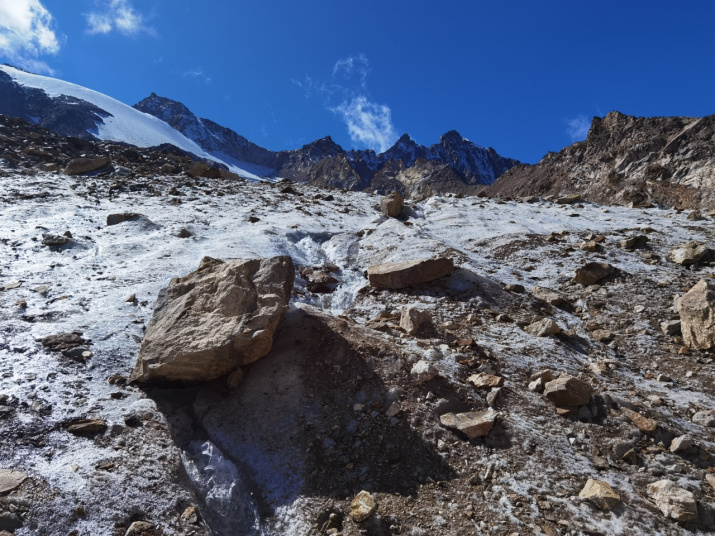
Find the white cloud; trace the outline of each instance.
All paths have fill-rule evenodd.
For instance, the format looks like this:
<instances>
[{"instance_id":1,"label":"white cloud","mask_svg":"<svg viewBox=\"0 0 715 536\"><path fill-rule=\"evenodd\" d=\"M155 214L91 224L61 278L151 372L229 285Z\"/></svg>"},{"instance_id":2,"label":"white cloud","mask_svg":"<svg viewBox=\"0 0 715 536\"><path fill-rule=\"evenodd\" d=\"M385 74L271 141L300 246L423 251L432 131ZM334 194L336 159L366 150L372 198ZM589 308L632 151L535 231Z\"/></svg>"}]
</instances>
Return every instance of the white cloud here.
<instances>
[{"instance_id":1,"label":"white cloud","mask_svg":"<svg viewBox=\"0 0 715 536\"><path fill-rule=\"evenodd\" d=\"M574 142L577 141L582 141L587 137L591 123L585 115L578 115L580 116L565 120L567 127L566 132Z\"/></svg>"},{"instance_id":2,"label":"white cloud","mask_svg":"<svg viewBox=\"0 0 715 536\"><path fill-rule=\"evenodd\" d=\"M340 59L334 64L333 73L333 77L340 75L347 79L356 76L360 85L364 89L366 86L366 79L369 72L369 62L367 58L363 53L356 56L352 56Z\"/></svg>"},{"instance_id":3,"label":"white cloud","mask_svg":"<svg viewBox=\"0 0 715 536\"><path fill-rule=\"evenodd\" d=\"M341 115L347 125L350 136L354 143L364 145L379 151L383 152L392 146L397 138L391 119L391 111L389 107L371 102L362 94L331 109Z\"/></svg>"},{"instance_id":4,"label":"white cloud","mask_svg":"<svg viewBox=\"0 0 715 536\"><path fill-rule=\"evenodd\" d=\"M58 53L60 49L59 40L53 28L54 23L52 15L39 0L0 0L0 55L6 56L10 61L29 70L52 72L51 68L44 62L38 59L41 55Z\"/></svg>"},{"instance_id":5,"label":"white cloud","mask_svg":"<svg viewBox=\"0 0 715 536\"><path fill-rule=\"evenodd\" d=\"M184 72L183 75L186 78L193 78L202 81L206 84L208 84L211 82L211 78L204 73L202 69L191 69Z\"/></svg>"},{"instance_id":6,"label":"white cloud","mask_svg":"<svg viewBox=\"0 0 715 536\"><path fill-rule=\"evenodd\" d=\"M125 35L135 35L141 32L154 33L153 29L147 26L143 15L136 11L129 0L106 0L101 3L104 9L86 14L87 24L87 32L92 35L103 34L107 34L113 31L117 31Z\"/></svg>"}]
</instances>

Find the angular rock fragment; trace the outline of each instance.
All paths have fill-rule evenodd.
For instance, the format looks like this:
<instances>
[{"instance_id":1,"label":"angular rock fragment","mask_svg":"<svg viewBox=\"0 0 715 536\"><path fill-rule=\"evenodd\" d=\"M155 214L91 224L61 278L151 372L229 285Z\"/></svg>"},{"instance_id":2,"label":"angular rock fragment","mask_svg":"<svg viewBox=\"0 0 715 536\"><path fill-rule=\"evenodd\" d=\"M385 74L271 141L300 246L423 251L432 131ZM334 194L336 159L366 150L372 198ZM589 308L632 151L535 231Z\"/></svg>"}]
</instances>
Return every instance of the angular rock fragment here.
<instances>
[{"instance_id":1,"label":"angular rock fragment","mask_svg":"<svg viewBox=\"0 0 715 536\"><path fill-rule=\"evenodd\" d=\"M592 387L586 382L570 375L563 374L558 378L546 383L544 390L544 396L557 406L566 407L577 406L588 403L593 391Z\"/></svg>"},{"instance_id":2,"label":"angular rock fragment","mask_svg":"<svg viewBox=\"0 0 715 536\"><path fill-rule=\"evenodd\" d=\"M44 347L51 351L64 351L85 345L88 342L82 336L82 332L74 332L70 333L66 333L51 335L43 338L41 342Z\"/></svg>"},{"instance_id":3,"label":"angular rock fragment","mask_svg":"<svg viewBox=\"0 0 715 536\"><path fill-rule=\"evenodd\" d=\"M678 335L681 331L681 321L677 320L672 320L670 321L664 321L660 323L660 327L663 334L670 336L674 336Z\"/></svg>"},{"instance_id":4,"label":"angular rock fragment","mask_svg":"<svg viewBox=\"0 0 715 536\"><path fill-rule=\"evenodd\" d=\"M374 514L377 508L377 504L373 495L364 490L356 495L351 502L349 515L355 522L360 523L364 521Z\"/></svg>"},{"instance_id":5,"label":"angular rock fragment","mask_svg":"<svg viewBox=\"0 0 715 536\"><path fill-rule=\"evenodd\" d=\"M109 214L107 217L107 226L111 226L116 225L122 223L126 221L133 221L138 220L146 217L141 214L137 213L128 213L121 213Z\"/></svg>"},{"instance_id":6,"label":"angular rock fragment","mask_svg":"<svg viewBox=\"0 0 715 536\"><path fill-rule=\"evenodd\" d=\"M617 271L611 264L595 262L591 262L577 269L573 281L584 286L592 285L613 274Z\"/></svg>"},{"instance_id":7,"label":"angular rock fragment","mask_svg":"<svg viewBox=\"0 0 715 536\"><path fill-rule=\"evenodd\" d=\"M525 331L530 334L537 337L543 337L559 333L563 330L553 319L548 318L544 318L535 322L534 322L526 327Z\"/></svg>"},{"instance_id":8,"label":"angular rock fragment","mask_svg":"<svg viewBox=\"0 0 715 536\"><path fill-rule=\"evenodd\" d=\"M294 280L294 268L290 256L280 256L266 259L236 260L224 262L206 257L202 259L199 269L181 278L172 279L168 286L159 293L153 315L146 332L131 380L144 383L153 382L194 383L213 380L266 355L272 347L273 335L280 319L287 310Z\"/></svg>"},{"instance_id":9,"label":"angular rock fragment","mask_svg":"<svg viewBox=\"0 0 715 536\"><path fill-rule=\"evenodd\" d=\"M715 282L702 279L678 300L677 307L680 318L683 341L688 348L709 350L715 348Z\"/></svg>"},{"instance_id":10,"label":"angular rock fragment","mask_svg":"<svg viewBox=\"0 0 715 536\"><path fill-rule=\"evenodd\" d=\"M380 208L383 215L394 218L399 217L404 207L404 201L399 192L393 192L385 196L380 201Z\"/></svg>"},{"instance_id":11,"label":"angular rock fragment","mask_svg":"<svg viewBox=\"0 0 715 536\"><path fill-rule=\"evenodd\" d=\"M109 166L112 163L108 157L101 157L97 158L76 158L69 161L64 171L67 175L78 175L93 172Z\"/></svg>"},{"instance_id":12,"label":"angular rock fragment","mask_svg":"<svg viewBox=\"0 0 715 536\"><path fill-rule=\"evenodd\" d=\"M707 260L712 255L712 251L706 246L697 242L691 242L679 245L669 251L667 258L674 263L685 266L689 266L703 260Z\"/></svg>"},{"instance_id":13,"label":"angular rock fragment","mask_svg":"<svg viewBox=\"0 0 715 536\"><path fill-rule=\"evenodd\" d=\"M626 407L621 407L622 413L638 427L642 432L647 433L653 433L657 428L657 421L656 421Z\"/></svg>"},{"instance_id":14,"label":"angular rock fragment","mask_svg":"<svg viewBox=\"0 0 715 536\"><path fill-rule=\"evenodd\" d=\"M505 381L503 377L493 375L482 372L478 374L472 375L468 378L468 381L478 388L483 388L502 387Z\"/></svg>"},{"instance_id":15,"label":"angular rock fragment","mask_svg":"<svg viewBox=\"0 0 715 536\"><path fill-rule=\"evenodd\" d=\"M86 436L96 435L102 433L106 430L107 426L105 421L100 419L80 419L73 422L66 426L67 431L75 435Z\"/></svg>"},{"instance_id":16,"label":"angular rock fragment","mask_svg":"<svg viewBox=\"0 0 715 536\"><path fill-rule=\"evenodd\" d=\"M134 521L130 526L124 536L158 536L157 528L154 524L144 521Z\"/></svg>"},{"instance_id":17,"label":"angular rock fragment","mask_svg":"<svg viewBox=\"0 0 715 536\"><path fill-rule=\"evenodd\" d=\"M8 493L18 488L28 477L28 476L25 472L12 469L0 469L0 495Z\"/></svg>"},{"instance_id":18,"label":"angular rock fragment","mask_svg":"<svg viewBox=\"0 0 715 536\"><path fill-rule=\"evenodd\" d=\"M705 427L715 427L715 410L704 410L696 413L692 416L691 420L695 423Z\"/></svg>"},{"instance_id":19,"label":"angular rock fragment","mask_svg":"<svg viewBox=\"0 0 715 536\"><path fill-rule=\"evenodd\" d=\"M368 268L368 277L371 286L381 288L398 289L429 282L452 273L454 269L453 260L444 256L431 259L416 260L399 263L390 263L372 266Z\"/></svg>"},{"instance_id":20,"label":"angular rock fragment","mask_svg":"<svg viewBox=\"0 0 715 536\"><path fill-rule=\"evenodd\" d=\"M471 439L486 436L492 428L495 422L498 413L490 409L486 411L469 412L456 414L452 413L446 413L440 417L440 421L443 426L457 430Z\"/></svg>"},{"instance_id":21,"label":"angular rock fragment","mask_svg":"<svg viewBox=\"0 0 715 536\"><path fill-rule=\"evenodd\" d=\"M694 496L691 492L679 487L676 483L666 479L662 479L649 485L647 489L649 495L654 501L657 507L664 515L677 521L690 521L698 518L697 504Z\"/></svg>"},{"instance_id":22,"label":"angular rock fragment","mask_svg":"<svg viewBox=\"0 0 715 536\"><path fill-rule=\"evenodd\" d=\"M531 291L534 297L552 305L556 307L563 307L569 305L567 298L560 292L547 288L548 287L534 286Z\"/></svg>"},{"instance_id":23,"label":"angular rock fragment","mask_svg":"<svg viewBox=\"0 0 715 536\"><path fill-rule=\"evenodd\" d=\"M408 307L403 307L400 318L400 326L404 331L410 335L417 335L421 328L431 322L431 314L427 311L425 311L413 306L406 306Z\"/></svg>"},{"instance_id":24,"label":"angular rock fragment","mask_svg":"<svg viewBox=\"0 0 715 536\"><path fill-rule=\"evenodd\" d=\"M420 360L414 364L410 372L410 375L413 382L420 384L431 380L438 375L437 369L428 362L424 360Z\"/></svg>"},{"instance_id":25,"label":"angular rock fragment","mask_svg":"<svg viewBox=\"0 0 715 536\"><path fill-rule=\"evenodd\" d=\"M673 439L669 448L670 452L676 453L686 451L690 449L693 444L691 439L688 435L683 435Z\"/></svg>"},{"instance_id":26,"label":"angular rock fragment","mask_svg":"<svg viewBox=\"0 0 715 536\"><path fill-rule=\"evenodd\" d=\"M68 244L71 240L71 233L69 237L67 234L59 235L50 233L42 234L42 245L53 247L54 246L60 246Z\"/></svg>"},{"instance_id":27,"label":"angular rock fragment","mask_svg":"<svg viewBox=\"0 0 715 536\"><path fill-rule=\"evenodd\" d=\"M636 235L623 240L620 244L623 249L630 250L637 249L641 249L646 247L649 241L649 237L645 235Z\"/></svg>"},{"instance_id":28,"label":"angular rock fragment","mask_svg":"<svg viewBox=\"0 0 715 536\"><path fill-rule=\"evenodd\" d=\"M590 501L600 509L608 511L615 507L620 501L620 497L607 482L602 481L589 478L584 487L579 494L579 497Z\"/></svg>"}]
</instances>

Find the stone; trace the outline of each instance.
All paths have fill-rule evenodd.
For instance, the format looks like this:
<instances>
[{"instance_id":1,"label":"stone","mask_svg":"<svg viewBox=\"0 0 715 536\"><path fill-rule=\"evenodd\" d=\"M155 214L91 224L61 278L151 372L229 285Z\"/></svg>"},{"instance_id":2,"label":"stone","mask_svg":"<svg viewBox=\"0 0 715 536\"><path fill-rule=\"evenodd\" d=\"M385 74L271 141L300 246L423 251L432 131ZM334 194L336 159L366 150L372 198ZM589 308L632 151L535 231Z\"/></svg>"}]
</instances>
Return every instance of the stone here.
<instances>
[{"instance_id":1,"label":"stone","mask_svg":"<svg viewBox=\"0 0 715 536\"><path fill-rule=\"evenodd\" d=\"M686 451L690 449L693 445L691 438L687 435L683 435L673 439L669 448L670 452L674 453Z\"/></svg>"},{"instance_id":2,"label":"stone","mask_svg":"<svg viewBox=\"0 0 715 536\"><path fill-rule=\"evenodd\" d=\"M542 337L559 333L563 330L553 319L548 318L544 318L535 322L534 322L526 327L525 331L530 334L537 337Z\"/></svg>"},{"instance_id":3,"label":"stone","mask_svg":"<svg viewBox=\"0 0 715 536\"><path fill-rule=\"evenodd\" d=\"M209 381L225 375L266 355L272 347L273 335L282 316L287 311L295 276L292 259L288 256L279 256L274 258L224 261L207 257L202 259L198 270L180 278L172 279L168 286L159 292L153 315L147 327L135 368L130 379L142 383L165 383L172 382L187 384Z\"/></svg>"},{"instance_id":4,"label":"stone","mask_svg":"<svg viewBox=\"0 0 715 536\"><path fill-rule=\"evenodd\" d=\"M640 249L646 248L649 241L649 237L645 235L636 235L628 238L621 241L620 244L622 248L627 250Z\"/></svg>"},{"instance_id":5,"label":"stone","mask_svg":"<svg viewBox=\"0 0 715 536\"><path fill-rule=\"evenodd\" d=\"M681 333L681 320L672 320L670 321L664 321L660 323L660 327L663 334L670 336L675 336Z\"/></svg>"},{"instance_id":6,"label":"stone","mask_svg":"<svg viewBox=\"0 0 715 536\"><path fill-rule=\"evenodd\" d=\"M670 250L667 256L668 260L676 264L687 266L697 263L710 257L712 252L708 247L697 242L688 242L690 243L681 244Z\"/></svg>"},{"instance_id":7,"label":"stone","mask_svg":"<svg viewBox=\"0 0 715 536\"><path fill-rule=\"evenodd\" d=\"M554 379L555 375L551 369L543 369L543 370L536 372L531 375L529 379L532 381L534 381L541 378L544 382L548 382Z\"/></svg>"},{"instance_id":8,"label":"stone","mask_svg":"<svg viewBox=\"0 0 715 536\"><path fill-rule=\"evenodd\" d=\"M146 217L141 214L137 213L128 213L122 213L108 214L106 222L107 226L111 226L119 224L128 221L134 221Z\"/></svg>"},{"instance_id":9,"label":"stone","mask_svg":"<svg viewBox=\"0 0 715 536\"><path fill-rule=\"evenodd\" d=\"M106 430L107 426L106 421L99 419L80 419L73 422L66 426L67 431L75 435L84 436L90 436L102 433Z\"/></svg>"},{"instance_id":10,"label":"stone","mask_svg":"<svg viewBox=\"0 0 715 536\"><path fill-rule=\"evenodd\" d=\"M695 209L691 211L688 215L686 219L689 221L700 221L704 219L700 210Z\"/></svg>"},{"instance_id":11,"label":"stone","mask_svg":"<svg viewBox=\"0 0 715 536\"><path fill-rule=\"evenodd\" d=\"M544 396L557 406L566 407L577 406L588 403L593 392L592 387L586 382L570 375L564 374L557 379L547 382L544 389Z\"/></svg>"},{"instance_id":12,"label":"stone","mask_svg":"<svg viewBox=\"0 0 715 536\"><path fill-rule=\"evenodd\" d=\"M185 228L183 228L178 232L177 237L182 238L189 238L193 236L194 236L192 232Z\"/></svg>"},{"instance_id":13,"label":"stone","mask_svg":"<svg viewBox=\"0 0 715 536\"><path fill-rule=\"evenodd\" d=\"M430 259L413 260L399 263L390 263L372 266L368 268L368 277L370 285L374 287L392 289L400 289L419 284L426 283L451 274L455 268L452 259L445 257L438 257Z\"/></svg>"},{"instance_id":14,"label":"stone","mask_svg":"<svg viewBox=\"0 0 715 536\"><path fill-rule=\"evenodd\" d=\"M662 479L649 485L647 489L649 495L654 501L658 509L667 517L679 521L692 521L698 518L697 504L694 495L690 492L678 486L675 482L666 479Z\"/></svg>"},{"instance_id":15,"label":"stone","mask_svg":"<svg viewBox=\"0 0 715 536\"><path fill-rule=\"evenodd\" d=\"M490 407L494 407L499 396L502 390L502 387L495 387L488 392L486 396L487 405Z\"/></svg>"},{"instance_id":16,"label":"stone","mask_svg":"<svg viewBox=\"0 0 715 536\"><path fill-rule=\"evenodd\" d=\"M582 243L579 245L579 249L580 249L587 252L593 252L600 251L603 247L594 240L590 240Z\"/></svg>"},{"instance_id":17,"label":"stone","mask_svg":"<svg viewBox=\"0 0 715 536\"><path fill-rule=\"evenodd\" d=\"M28 476L25 472L12 469L0 469L0 495L6 494L18 488L28 477Z\"/></svg>"},{"instance_id":18,"label":"stone","mask_svg":"<svg viewBox=\"0 0 715 536\"><path fill-rule=\"evenodd\" d=\"M377 508L377 502L372 494L364 490L362 490L354 497L350 504L350 510L349 515L355 522L359 523L363 522L373 515Z\"/></svg>"},{"instance_id":19,"label":"stone","mask_svg":"<svg viewBox=\"0 0 715 536\"><path fill-rule=\"evenodd\" d=\"M227 388L232 390L238 388L245 378L245 374L242 368L238 368L229 374L227 380Z\"/></svg>"},{"instance_id":20,"label":"stone","mask_svg":"<svg viewBox=\"0 0 715 536\"><path fill-rule=\"evenodd\" d=\"M191 524L197 524L200 520L200 514L198 508L194 506L188 506L181 515L181 519Z\"/></svg>"},{"instance_id":21,"label":"stone","mask_svg":"<svg viewBox=\"0 0 715 536\"><path fill-rule=\"evenodd\" d=\"M19 288L22 286L22 282L18 281L15 282L12 282L7 284L2 287L1 286L2 290L10 290L14 289Z\"/></svg>"},{"instance_id":22,"label":"stone","mask_svg":"<svg viewBox=\"0 0 715 536\"><path fill-rule=\"evenodd\" d=\"M608 511L615 507L620 501L620 497L607 482L589 478L584 487L579 494L580 498L589 500L600 509Z\"/></svg>"},{"instance_id":23,"label":"stone","mask_svg":"<svg viewBox=\"0 0 715 536\"><path fill-rule=\"evenodd\" d=\"M677 307L681 323L681 330L684 344L690 348L708 350L715 348L715 281L702 279L677 301Z\"/></svg>"},{"instance_id":24,"label":"stone","mask_svg":"<svg viewBox=\"0 0 715 536\"><path fill-rule=\"evenodd\" d=\"M541 286L536 286L532 288L531 292L534 297L556 307L563 307L569 305L569 302L563 294L557 291Z\"/></svg>"},{"instance_id":25,"label":"stone","mask_svg":"<svg viewBox=\"0 0 715 536\"><path fill-rule=\"evenodd\" d=\"M468 382L472 383L475 387L480 388L485 388L502 387L504 384L504 378L486 373L483 372L478 374L472 375L468 378Z\"/></svg>"},{"instance_id":26,"label":"stone","mask_svg":"<svg viewBox=\"0 0 715 536\"><path fill-rule=\"evenodd\" d=\"M53 247L65 245L71 241L71 237L64 235L59 235L50 233L42 234L42 245Z\"/></svg>"},{"instance_id":27,"label":"stone","mask_svg":"<svg viewBox=\"0 0 715 536\"><path fill-rule=\"evenodd\" d=\"M715 475L711 474L705 474L705 479L708 485L714 490L715 490Z\"/></svg>"},{"instance_id":28,"label":"stone","mask_svg":"<svg viewBox=\"0 0 715 536\"><path fill-rule=\"evenodd\" d=\"M192 177L196 178L200 177L207 178L221 178L221 170L215 167L211 167L204 163L200 162L196 162L189 168L188 172Z\"/></svg>"},{"instance_id":29,"label":"stone","mask_svg":"<svg viewBox=\"0 0 715 536\"><path fill-rule=\"evenodd\" d=\"M100 157L98 158L76 158L69 161L64 171L66 175L78 175L93 172L109 166L111 164L111 160L107 157Z\"/></svg>"},{"instance_id":30,"label":"stone","mask_svg":"<svg viewBox=\"0 0 715 536\"><path fill-rule=\"evenodd\" d=\"M399 217L404 207L404 201L399 192L393 192L388 195L380 199L380 210L385 216L395 218Z\"/></svg>"},{"instance_id":31,"label":"stone","mask_svg":"<svg viewBox=\"0 0 715 536\"><path fill-rule=\"evenodd\" d=\"M129 527L124 536L153 536L158 533L156 533L156 527L154 524L144 521L134 521Z\"/></svg>"},{"instance_id":32,"label":"stone","mask_svg":"<svg viewBox=\"0 0 715 536\"><path fill-rule=\"evenodd\" d=\"M82 333L76 332L64 333L47 336L41 340L42 346L51 351L66 351L87 344L88 341L82 337Z\"/></svg>"},{"instance_id":33,"label":"stone","mask_svg":"<svg viewBox=\"0 0 715 536\"><path fill-rule=\"evenodd\" d=\"M410 335L417 335L422 327L431 323L431 314L428 312L413 306L407 306L402 309L400 320L400 326L404 331Z\"/></svg>"},{"instance_id":34,"label":"stone","mask_svg":"<svg viewBox=\"0 0 715 536\"><path fill-rule=\"evenodd\" d=\"M607 343L613 340L613 335L611 331L603 329L597 329L590 334L595 341L603 343Z\"/></svg>"},{"instance_id":35,"label":"stone","mask_svg":"<svg viewBox=\"0 0 715 536\"><path fill-rule=\"evenodd\" d=\"M541 393L544 391L546 382L543 378L538 378L528 383L528 387L529 390L534 392Z\"/></svg>"},{"instance_id":36,"label":"stone","mask_svg":"<svg viewBox=\"0 0 715 536\"><path fill-rule=\"evenodd\" d=\"M486 436L492 428L496 420L497 412L490 409L486 411L480 411L461 413L456 414L452 413L446 413L440 417L440 423L445 427L457 430L471 439Z\"/></svg>"},{"instance_id":37,"label":"stone","mask_svg":"<svg viewBox=\"0 0 715 536\"><path fill-rule=\"evenodd\" d=\"M715 410L704 410L696 413L692 416L691 420L695 423L705 427L715 427Z\"/></svg>"},{"instance_id":38,"label":"stone","mask_svg":"<svg viewBox=\"0 0 715 536\"><path fill-rule=\"evenodd\" d=\"M621 412L639 428L642 432L650 434L654 432L657 428L657 421L646 417L639 413L626 407L621 407Z\"/></svg>"},{"instance_id":39,"label":"stone","mask_svg":"<svg viewBox=\"0 0 715 536\"><path fill-rule=\"evenodd\" d=\"M410 372L410 374L412 381L419 384L427 382L438 376L438 372L435 367L425 360L419 360L413 366Z\"/></svg>"},{"instance_id":40,"label":"stone","mask_svg":"<svg viewBox=\"0 0 715 536\"><path fill-rule=\"evenodd\" d=\"M613 274L616 272L616 268L607 263L591 262L577 269L573 281L584 286L592 285Z\"/></svg>"},{"instance_id":41,"label":"stone","mask_svg":"<svg viewBox=\"0 0 715 536\"><path fill-rule=\"evenodd\" d=\"M560 196L555 199L556 204L571 204L576 203L582 200L582 196L579 194L569 194Z\"/></svg>"}]
</instances>

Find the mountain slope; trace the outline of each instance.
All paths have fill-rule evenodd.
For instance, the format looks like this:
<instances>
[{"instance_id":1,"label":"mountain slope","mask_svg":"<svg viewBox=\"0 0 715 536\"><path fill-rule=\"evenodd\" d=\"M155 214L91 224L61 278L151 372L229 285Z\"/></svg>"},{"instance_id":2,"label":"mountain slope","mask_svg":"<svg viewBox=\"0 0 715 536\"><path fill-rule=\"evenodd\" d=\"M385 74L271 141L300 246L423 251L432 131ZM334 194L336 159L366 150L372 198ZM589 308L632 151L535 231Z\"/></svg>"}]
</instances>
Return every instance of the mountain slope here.
<instances>
[{"instance_id":1,"label":"mountain slope","mask_svg":"<svg viewBox=\"0 0 715 536\"><path fill-rule=\"evenodd\" d=\"M60 133L101 140L122 142L141 147L148 147L170 144L204 159L226 163L231 170L244 176L259 178L236 166L223 162L169 125L156 117L141 112L108 96L75 84L48 77L28 73L3 64L0 68L0 113L27 119Z\"/></svg>"},{"instance_id":2,"label":"mountain slope","mask_svg":"<svg viewBox=\"0 0 715 536\"><path fill-rule=\"evenodd\" d=\"M715 115L700 118L680 117L657 117L649 118L628 116L615 111L602 118L594 118L586 140L567 147L557 153L549 153L535 166L518 166L508 171L486 190L488 194L503 196L517 196L577 193L592 201L643 204L654 203L687 207L713 207L715 195Z\"/></svg>"}]
</instances>

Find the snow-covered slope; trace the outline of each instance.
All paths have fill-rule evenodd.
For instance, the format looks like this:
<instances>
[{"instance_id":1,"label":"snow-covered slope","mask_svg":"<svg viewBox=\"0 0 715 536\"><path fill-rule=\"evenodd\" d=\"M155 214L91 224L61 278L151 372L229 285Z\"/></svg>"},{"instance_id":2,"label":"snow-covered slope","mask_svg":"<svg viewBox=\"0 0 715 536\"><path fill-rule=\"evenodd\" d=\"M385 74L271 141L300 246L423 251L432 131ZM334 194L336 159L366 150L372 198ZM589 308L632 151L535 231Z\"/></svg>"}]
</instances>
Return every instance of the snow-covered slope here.
<instances>
[{"instance_id":1,"label":"snow-covered slope","mask_svg":"<svg viewBox=\"0 0 715 536\"><path fill-rule=\"evenodd\" d=\"M226 164L230 170L245 177L259 179L260 177L234 165L226 163L203 149L197 144L161 120L153 116L139 111L111 97L75 84L52 78L33 74L2 64L0 70L11 77L21 87L41 89L51 98L67 96L85 101L110 114L97 121L96 130L90 130L91 135L103 140L123 142L142 147L150 147L168 143L199 157Z\"/></svg>"}]
</instances>

